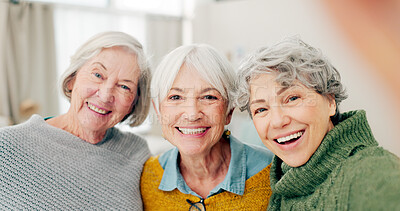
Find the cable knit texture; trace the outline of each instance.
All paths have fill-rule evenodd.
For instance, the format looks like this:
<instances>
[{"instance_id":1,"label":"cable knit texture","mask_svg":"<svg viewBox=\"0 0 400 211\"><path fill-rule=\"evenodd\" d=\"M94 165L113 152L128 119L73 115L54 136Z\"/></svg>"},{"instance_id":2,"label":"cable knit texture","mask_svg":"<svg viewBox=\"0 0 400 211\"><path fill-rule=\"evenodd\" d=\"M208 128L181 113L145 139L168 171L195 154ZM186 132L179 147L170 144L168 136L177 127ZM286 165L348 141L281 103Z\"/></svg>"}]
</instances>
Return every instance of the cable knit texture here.
<instances>
[{"instance_id":1,"label":"cable knit texture","mask_svg":"<svg viewBox=\"0 0 400 211\"><path fill-rule=\"evenodd\" d=\"M93 145L63 130L49 125L38 115L33 115L28 121L22 124L0 129L0 210L130 210L142 210L142 204L139 185L140 177L143 165L150 155L147 143L141 138L131 133L124 133L115 128L108 129L104 138L100 143Z\"/></svg>"},{"instance_id":2,"label":"cable knit texture","mask_svg":"<svg viewBox=\"0 0 400 211\"><path fill-rule=\"evenodd\" d=\"M204 203L207 211L218 210L266 210L271 193L269 182L269 173L271 165L269 165L255 175L246 180L245 185L245 190L242 196L227 191L213 195L204 200ZM141 189L143 200L145 210L155 210L174 211L181 210L188 211L191 205L186 200L188 199L193 202L199 202L201 198L188 194L181 193L177 188L172 191L163 191L158 189L160 183L163 175L164 171L158 160L158 156L156 157L151 157L145 164L143 171L141 183Z\"/></svg>"},{"instance_id":3,"label":"cable knit texture","mask_svg":"<svg viewBox=\"0 0 400 211\"><path fill-rule=\"evenodd\" d=\"M400 161L398 157L380 147L374 138L367 121L365 111L353 111L343 114L341 122L328 132L317 150L305 165L294 168L287 165L282 160L275 156L272 163L271 172L271 187L273 192L268 209L273 210L400 210Z\"/></svg>"}]
</instances>

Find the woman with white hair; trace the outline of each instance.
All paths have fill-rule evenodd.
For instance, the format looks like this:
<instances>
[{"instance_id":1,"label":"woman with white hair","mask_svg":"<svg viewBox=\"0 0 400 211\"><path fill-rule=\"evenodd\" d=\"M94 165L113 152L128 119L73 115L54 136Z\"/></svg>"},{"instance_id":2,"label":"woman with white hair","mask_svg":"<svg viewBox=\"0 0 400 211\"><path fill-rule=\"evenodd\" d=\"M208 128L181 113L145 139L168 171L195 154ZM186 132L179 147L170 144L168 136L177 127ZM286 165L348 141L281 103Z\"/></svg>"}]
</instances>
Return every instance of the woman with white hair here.
<instances>
[{"instance_id":1,"label":"woman with white hair","mask_svg":"<svg viewBox=\"0 0 400 211\"><path fill-rule=\"evenodd\" d=\"M140 125L147 116L150 101L149 93L150 71L141 44L134 38L122 32L105 32L94 36L81 46L73 56L70 65L62 77L62 89L65 95L70 101L71 105L67 113L50 118L44 118L35 114L25 123L0 129L0 159L1 165L0 178L0 209L43 210L86 210L90 209L111 210L142 210L142 204L139 187L139 181L143 165L150 155L147 144L142 138L131 133L121 131L114 127L118 122L125 122L133 126Z\"/></svg>"},{"instance_id":2,"label":"woman with white hair","mask_svg":"<svg viewBox=\"0 0 400 211\"><path fill-rule=\"evenodd\" d=\"M164 57L155 72L152 83L153 99L154 107L160 121L164 138L176 147L159 156L150 158L145 164L141 180L141 191L145 210L246 210L262 210L267 208L270 191L268 175L272 154L265 149L245 144L233 137L228 130L224 130L225 125L229 125L233 110L233 97L235 90L235 74L228 61L213 48L204 44L194 44L177 48Z\"/></svg>"},{"instance_id":3,"label":"woman with white hair","mask_svg":"<svg viewBox=\"0 0 400 211\"><path fill-rule=\"evenodd\" d=\"M239 80L238 103L242 110L248 110L260 137L264 144L276 155L273 159L270 176L272 194L269 204L268 210L398 210L400 206L400 161L398 157L380 147L374 137L368 124L365 111L354 111L339 113L338 106L347 96L341 82L339 73L323 55L320 51L314 48L297 38L290 38L270 47L262 47L252 54L242 63L239 74Z\"/></svg>"}]
</instances>

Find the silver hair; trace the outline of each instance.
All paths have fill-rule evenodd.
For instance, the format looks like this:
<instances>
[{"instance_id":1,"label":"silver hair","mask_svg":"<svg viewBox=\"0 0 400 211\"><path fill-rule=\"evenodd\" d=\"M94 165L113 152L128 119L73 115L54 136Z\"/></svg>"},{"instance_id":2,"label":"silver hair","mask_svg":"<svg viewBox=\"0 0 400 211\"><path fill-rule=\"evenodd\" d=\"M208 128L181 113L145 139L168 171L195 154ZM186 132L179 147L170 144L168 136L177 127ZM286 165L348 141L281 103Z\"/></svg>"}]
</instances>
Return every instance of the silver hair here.
<instances>
[{"instance_id":1,"label":"silver hair","mask_svg":"<svg viewBox=\"0 0 400 211\"><path fill-rule=\"evenodd\" d=\"M136 97L132 105L132 111L123 118L121 122L125 121L131 126L137 126L143 123L148 114L150 105L150 88L151 74L147 58L144 53L142 45L134 37L122 32L109 31L107 32L103 32L93 36L80 47L77 50L71 58L69 67L65 71L61 77L60 83L62 91L69 101L71 100L71 92L73 91L68 88L68 84L75 79L77 73L82 66L92 58L99 54L102 49L114 47L121 47L127 51L127 52L135 54L138 66L140 70L140 76L139 78Z\"/></svg>"},{"instance_id":2,"label":"silver hair","mask_svg":"<svg viewBox=\"0 0 400 211\"><path fill-rule=\"evenodd\" d=\"M164 99L165 99L180 69L184 64L198 72L204 80L208 82L219 91L222 96L227 103L227 113L229 113L233 108L235 88L236 88L235 82L236 80L235 73L229 61L224 57L214 48L206 44L192 44L179 47L172 51L164 57L156 69L151 85L152 89L152 96L154 99L156 109L159 110L159 103Z\"/></svg>"},{"instance_id":3,"label":"silver hair","mask_svg":"<svg viewBox=\"0 0 400 211\"><path fill-rule=\"evenodd\" d=\"M236 99L236 104L242 111L247 109L251 117L249 108L250 88L249 84L251 80L261 74L270 73L277 73L276 81L283 86L291 86L296 79L307 87L313 89L318 93L324 96L334 95L336 106L336 115L339 115L338 106L340 102L347 98L346 90L341 82L341 78L339 73L319 50L303 42L298 36L287 38L280 42L270 47L261 47L242 61L239 68L238 79L238 89Z\"/></svg>"}]
</instances>

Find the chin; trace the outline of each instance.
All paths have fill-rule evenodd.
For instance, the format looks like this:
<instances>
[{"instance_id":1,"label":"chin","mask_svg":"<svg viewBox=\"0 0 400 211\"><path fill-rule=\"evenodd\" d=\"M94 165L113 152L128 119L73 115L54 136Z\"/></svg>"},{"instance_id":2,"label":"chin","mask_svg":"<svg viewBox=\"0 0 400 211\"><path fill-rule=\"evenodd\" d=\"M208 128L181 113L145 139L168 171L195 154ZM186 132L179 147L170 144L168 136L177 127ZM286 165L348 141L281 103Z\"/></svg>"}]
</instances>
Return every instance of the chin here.
<instances>
[{"instance_id":1,"label":"chin","mask_svg":"<svg viewBox=\"0 0 400 211\"><path fill-rule=\"evenodd\" d=\"M284 162L291 167L299 167L305 164L306 162L307 164L308 159L303 158L301 159L296 158L290 159L283 159L281 158L283 161Z\"/></svg>"}]
</instances>

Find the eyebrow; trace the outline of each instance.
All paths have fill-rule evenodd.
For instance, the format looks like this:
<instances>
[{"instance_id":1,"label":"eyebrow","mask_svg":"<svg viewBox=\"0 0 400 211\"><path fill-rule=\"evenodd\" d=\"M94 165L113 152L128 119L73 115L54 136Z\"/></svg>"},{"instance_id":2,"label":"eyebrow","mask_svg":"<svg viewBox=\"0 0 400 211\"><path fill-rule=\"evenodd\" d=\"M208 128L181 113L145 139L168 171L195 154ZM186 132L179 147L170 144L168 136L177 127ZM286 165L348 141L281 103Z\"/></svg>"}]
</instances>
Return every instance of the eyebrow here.
<instances>
[{"instance_id":1,"label":"eyebrow","mask_svg":"<svg viewBox=\"0 0 400 211\"><path fill-rule=\"evenodd\" d=\"M101 66L104 70L108 70L107 69L102 63L98 62L94 62L93 64L97 64Z\"/></svg>"},{"instance_id":2,"label":"eyebrow","mask_svg":"<svg viewBox=\"0 0 400 211\"><path fill-rule=\"evenodd\" d=\"M173 87L169 90L174 90L180 92L184 92L183 89Z\"/></svg>"},{"instance_id":3,"label":"eyebrow","mask_svg":"<svg viewBox=\"0 0 400 211\"><path fill-rule=\"evenodd\" d=\"M283 87L281 88L276 92L278 96L279 95L282 94L284 92L290 88L291 87Z\"/></svg>"},{"instance_id":4,"label":"eyebrow","mask_svg":"<svg viewBox=\"0 0 400 211\"><path fill-rule=\"evenodd\" d=\"M251 101L249 105L255 104L258 103L262 103L266 101L263 99L259 99Z\"/></svg>"},{"instance_id":5,"label":"eyebrow","mask_svg":"<svg viewBox=\"0 0 400 211\"><path fill-rule=\"evenodd\" d=\"M216 88L210 87L208 88L206 88L202 90L201 89L201 93L204 93L210 91L215 91L219 92ZM177 88L178 87L173 87L169 90L174 90L180 92L182 92L183 93L185 89ZM191 89L193 88L189 88L187 89Z\"/></svg>"},{"instance_id":6,"label":"eyebrow","mask_svg":"<svg viewBox=\"0 0 400 211\"><path fill-rule=\"evenodd\" d=\"M249 105L255 104L258 103L262 103L266 102L265 99L258 99L251 101ZM276 92L278 96L279 95L281 94L290 88L292 87L283 87L281 88Z\"/></svg>"},{"instance_id":7,"label":"eyebrow","mask_svg":"<svg viewBox=\"0 0 400 211\"><path fill-rule=\"evenodd\" d=\"M216 88L210 87L208 88L206 88L201 91L201 93L204 93L210 91L215 91L219 92Z\"/></svg>"}]
</instances>

